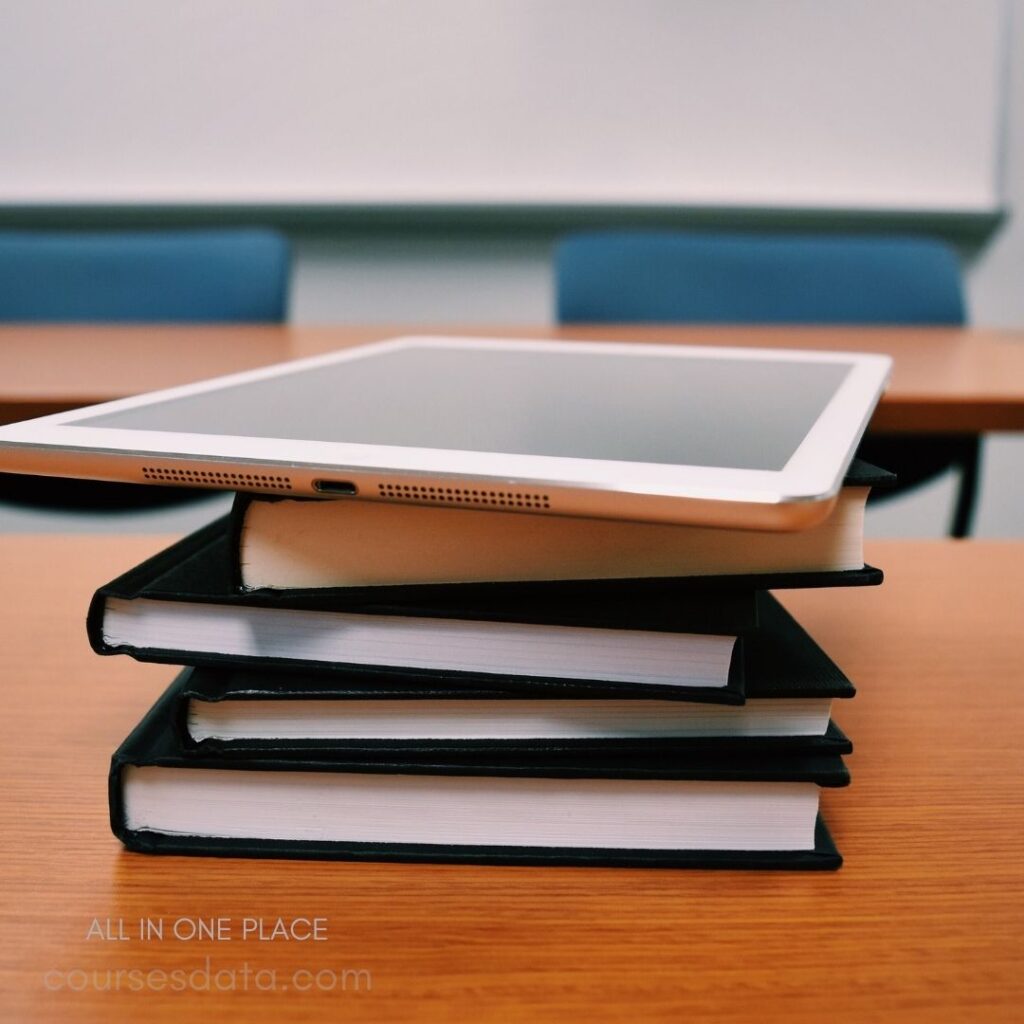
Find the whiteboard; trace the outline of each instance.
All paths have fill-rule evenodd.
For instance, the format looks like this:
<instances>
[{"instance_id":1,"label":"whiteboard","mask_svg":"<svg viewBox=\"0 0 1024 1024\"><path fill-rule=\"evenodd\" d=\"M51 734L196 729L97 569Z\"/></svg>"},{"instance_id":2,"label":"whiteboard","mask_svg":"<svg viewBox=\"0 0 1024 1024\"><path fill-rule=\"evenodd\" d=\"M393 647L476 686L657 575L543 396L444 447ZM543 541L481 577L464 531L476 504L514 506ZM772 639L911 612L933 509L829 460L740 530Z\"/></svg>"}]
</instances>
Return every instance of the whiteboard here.
<instances>
[{"instance_id":1,"label":"whiteboard","mask_svg":"<svg viewBox=\"0 0 1024 1024\"><path fill-rule=\"evenodd\" d=\"M13 0L0 6L0 203L545 204L634 204L989 211L1000 205L1000 164L1006 10L999 0L285 0Z\"/></svg>"}]
</instances>

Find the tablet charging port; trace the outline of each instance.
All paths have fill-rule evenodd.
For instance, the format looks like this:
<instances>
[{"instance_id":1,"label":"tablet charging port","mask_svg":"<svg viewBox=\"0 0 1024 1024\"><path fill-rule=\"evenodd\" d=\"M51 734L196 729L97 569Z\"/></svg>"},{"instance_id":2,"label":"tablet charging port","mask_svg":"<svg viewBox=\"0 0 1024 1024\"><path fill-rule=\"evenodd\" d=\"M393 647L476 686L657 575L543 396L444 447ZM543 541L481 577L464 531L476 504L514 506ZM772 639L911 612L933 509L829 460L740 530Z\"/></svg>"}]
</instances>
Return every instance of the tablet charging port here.
<instances>
[{"instance_id":1,"label":"tablet charging port","mask_svg":"<svg viewBox=\"0 0 1024 1024\"><path fill-rule=\"evenodd\" d=\"M318 479L313 481L314 490L318 492L327 494L353 496L358 493L357 486L351 481Z\"/></svg>"}]
</instances>

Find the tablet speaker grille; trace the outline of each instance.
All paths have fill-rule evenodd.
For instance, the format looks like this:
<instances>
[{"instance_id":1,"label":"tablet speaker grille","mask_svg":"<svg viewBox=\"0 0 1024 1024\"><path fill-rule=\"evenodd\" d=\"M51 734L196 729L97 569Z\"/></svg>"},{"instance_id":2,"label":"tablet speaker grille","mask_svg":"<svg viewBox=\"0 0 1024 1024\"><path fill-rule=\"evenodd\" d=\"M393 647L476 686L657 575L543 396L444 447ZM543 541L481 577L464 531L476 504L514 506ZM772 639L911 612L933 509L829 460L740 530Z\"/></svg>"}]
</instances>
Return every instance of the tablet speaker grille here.
<instances>
[{"instance_id":1,"label":"tablet speaker grille","mask_svg":"<svg viewBox=\"0 0 1024 1024\"><path fill-rule=\"evenodd\" d=\"M275 475L207 470L190 470L164 466L143 466L142 471L143 476L148 482L182 484L194 487L206 486L231 489L292 490L291 478Z\"/></svg>"},{"instance_id":2,"label":"tablet speaker grille","mask_svg":"<svg viewBox=\"0 0 1024 1024\"><path fill-rule=\"evenodd\" d=\"M512 510L546 510L550 508L549 495L538 492L502 490L476 489L453 487L401 484L380 482L378 486L379 497L389 500L412 502L419 504L464 505Z\"/></svg>"}]
</instances>

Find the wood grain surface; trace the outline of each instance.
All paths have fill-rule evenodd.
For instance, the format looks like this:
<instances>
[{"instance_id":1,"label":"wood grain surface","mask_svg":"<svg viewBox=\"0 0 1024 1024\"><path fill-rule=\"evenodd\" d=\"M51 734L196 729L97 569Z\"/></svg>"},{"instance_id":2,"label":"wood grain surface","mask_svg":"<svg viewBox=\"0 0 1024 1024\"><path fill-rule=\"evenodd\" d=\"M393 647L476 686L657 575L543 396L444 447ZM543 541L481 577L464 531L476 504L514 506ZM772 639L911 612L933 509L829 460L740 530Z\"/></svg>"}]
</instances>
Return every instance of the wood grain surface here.
<instances>
[{"instance_id":1,"label":"wood grain surface","mask_svg":"<svg viewBox=\"0 0 1024 1024\"><path fill-rule=\"evenodd\" d=\"M562 1021L873 1022L1020 1021L1024 1002L1024 798L1022 794L1024 544L974 542L889 542L870 545L869 558L888 572L883 588L786 593L784 601L855 680L859 696L839 707L836 718L855 741L852 788L824 793L824 810L847 863L838 873L822 874L362 864L167 858L125 853L108 831L105 786L109 754L173 675L171 669L92 655L84 639L83 618L91 590L162 545L161 538L0 536L0 573L4 582L0 668L4 689L0 918L0 1017L5 1021ZM111 941L86 938L93 919L136 934L138 919L232 918L233 941ZM242 917L326 917L327 942L238 941ZM145 974L147 991L128 992L129 971L202 971L206 959L236 991L158 991L160 975ZM295 971L333 971L334 992L296 993ZM244 966L275 973L276 992L241 990Z\"/></svg>"},{"instance_id":2,"label":"wood grain surface","mask_svg":"<svg viewBox=\"0 0 1024 1024\"><path fill-rule=\"evenodd\" d=\"M409 324L376 326L0 326L0 423L17 420L404 334L444 334L596 340L630 340L657 343L757 346L877 352L891 355L895 361L892 383L871 424L875 432L976 432L1024 430L1024 332L943 328L757 327L614 325L564 327L426 326Z\"/></svg>"}]
</instances>

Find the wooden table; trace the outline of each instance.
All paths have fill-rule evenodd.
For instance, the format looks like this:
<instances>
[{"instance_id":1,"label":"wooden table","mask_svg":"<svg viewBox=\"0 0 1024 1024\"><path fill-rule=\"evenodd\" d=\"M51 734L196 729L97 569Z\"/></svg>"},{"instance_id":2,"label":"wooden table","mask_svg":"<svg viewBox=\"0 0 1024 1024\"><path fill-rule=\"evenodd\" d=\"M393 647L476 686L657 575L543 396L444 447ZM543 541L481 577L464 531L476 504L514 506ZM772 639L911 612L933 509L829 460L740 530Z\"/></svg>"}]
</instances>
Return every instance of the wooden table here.
<instances>
[{"instance_id":1,"label":"wooden table","mask_svg":"<svg viewBox=\"0 0 1024 1024\"><path fill-rule=\"evenodd\" d=\"M882 589L789 593L784 600L857 683L860 694L836 715L855 742L852 788L824 793L824 810L847 863L838 873L811 874L287 862L147 857L122 851L107 827L105 780L109 754L173 675L171 669L90 654L82 623L91 589L159 547L160 538L0 537L0 576L4 583L0 664L5 693L0 901L0 1018L6 1021L91 1021L468 1020L799 1022L1019 1022L1024 1001L1024 801L1022 791L1024 543L875 542L868 555L889 574ZM104 985L107 969L201 970L208 955L215 970L272 970L283 987L297 969L331 969L349 988L332 994L248 993L95 992L47 991L62 979ZM140 917L193 918L326 916L326 943L155 942L86 940L92 920L133 931Z\"/></svg>"},{"instance_id":2,"label":"wooden table","mask_svg":"<svg viewBox=\"0 0 1024 1024\"><path fill-rule=\"evenodd\" d=\"M404 334L425 333L739 345L872 351L890 354L896 360L892 383L871 424L874 432L946 432L1024 431L1024 332L935 328L661 327L627 325L561 328L475 326L458 328L398 325L367 327L228 326L212 327L0 326L0 424L289 359Z\"/></svg>"}]
</instances>

